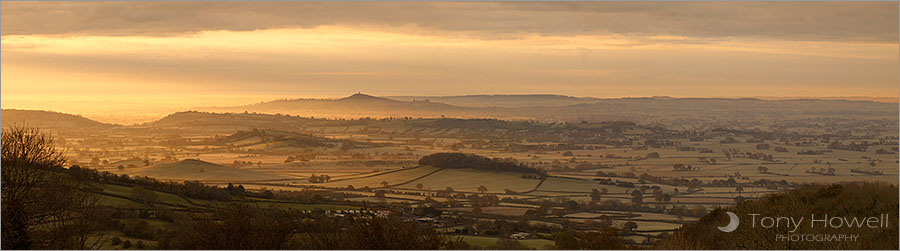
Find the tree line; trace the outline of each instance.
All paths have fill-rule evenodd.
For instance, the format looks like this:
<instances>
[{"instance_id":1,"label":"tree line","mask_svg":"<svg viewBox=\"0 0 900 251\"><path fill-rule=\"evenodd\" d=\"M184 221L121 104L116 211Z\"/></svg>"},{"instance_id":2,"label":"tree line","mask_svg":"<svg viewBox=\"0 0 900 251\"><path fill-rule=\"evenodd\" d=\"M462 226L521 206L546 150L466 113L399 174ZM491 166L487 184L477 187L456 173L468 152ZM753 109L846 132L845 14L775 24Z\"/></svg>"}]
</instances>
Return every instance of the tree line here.
<instances>
[{"instance_id":1,"label":"tree line","mask_svg":"<svg viewBox=\"0 0 900 251\"><path fill-rule=\"evenodd\" d=\"M525 174L536 174L542 176L547 175L544 171L531 167L526 166L518 163L498 158L493 159L486 157L473 154L455 153L435 153L421 158L418 163L421 165L429 165L440 168L467 168L490 171L513 172Z\"/></svg>"}]
</instances>

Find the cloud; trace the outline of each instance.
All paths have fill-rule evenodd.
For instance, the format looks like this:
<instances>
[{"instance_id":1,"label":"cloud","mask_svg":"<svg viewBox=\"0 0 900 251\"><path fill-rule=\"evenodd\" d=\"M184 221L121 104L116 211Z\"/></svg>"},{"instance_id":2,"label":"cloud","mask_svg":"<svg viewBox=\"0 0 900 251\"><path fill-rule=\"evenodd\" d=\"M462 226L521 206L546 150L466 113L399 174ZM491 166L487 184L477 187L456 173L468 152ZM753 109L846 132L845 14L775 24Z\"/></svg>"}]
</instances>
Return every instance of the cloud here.
<instances>
[{"instance_id":1,"label":"cloud","mask_svg":"<svg viewBox=\"0 0 900 251\"><path fill-rule=\"evenodd\" d=\"M898 41L898 2L668 2L664 3L582 2L434 2L430 3L394 2L116 2L2 2L0 17L3 35L111 35L172 36L211 30L243 31L284 28L312 28L329 25L358 26L376 26L385 29L415 27L417 32L431 35L462 36L484 39L514 39L529 34L552 36L619 34L625 35L687 37L717 39L734 37L802 41L842 41L894 43Z\"/></svg>"},{"instance_id":2,"label":"cloud","mask_svg":"<svg viewBox=\"0 0 900 251\"><path fill-rule=\"evenodd\" d=\"M317 92L323 95L344 94L359 91L396 95L446 95L476 93L548 93L601 96L649 96L656 95L689 96L768 95L834 95L838 94L871 95L896 91L898 46L880 43L732 40L706 44L668 43L681 37L654 37L658 42L636 41L613 36L526 36L516 40L483 40L375 31L335 26L323 26L312 29L274 29L250 31L208 31L178 36L83 36L72 37L11 35L4 36L2 66L4 95L27 93L101 93L111 95L141 93L241 93L277 94Z\"/></svg>"}]
</instances>

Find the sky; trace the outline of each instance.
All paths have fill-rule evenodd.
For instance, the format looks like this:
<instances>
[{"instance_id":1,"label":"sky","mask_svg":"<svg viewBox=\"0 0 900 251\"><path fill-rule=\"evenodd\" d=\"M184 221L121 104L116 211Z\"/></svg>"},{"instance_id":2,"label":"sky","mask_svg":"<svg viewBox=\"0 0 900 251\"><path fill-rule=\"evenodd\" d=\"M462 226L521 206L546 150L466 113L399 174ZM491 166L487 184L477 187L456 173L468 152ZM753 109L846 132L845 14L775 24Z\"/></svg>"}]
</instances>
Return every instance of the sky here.
<instances>
[{"instance_id":1,"label":"sky","mask_svg":"<svg viewBox=\"0 0 900 251\"><path fill-rule=\"evenodd\" d=\"M898 97L898 2L674 2L658 3L584 2L280 2L258 3L236 2L1 2L0 9L0 100L2 108L40 109L73 113L108 122L142 122L192 107L216 105L239 105L281 98L339 97L358 92L387 96L402 95L433 96L479 94L557 94L584 97L670 96L675 97L836 97L859 96Z\"/></svg>"}]
</instances>

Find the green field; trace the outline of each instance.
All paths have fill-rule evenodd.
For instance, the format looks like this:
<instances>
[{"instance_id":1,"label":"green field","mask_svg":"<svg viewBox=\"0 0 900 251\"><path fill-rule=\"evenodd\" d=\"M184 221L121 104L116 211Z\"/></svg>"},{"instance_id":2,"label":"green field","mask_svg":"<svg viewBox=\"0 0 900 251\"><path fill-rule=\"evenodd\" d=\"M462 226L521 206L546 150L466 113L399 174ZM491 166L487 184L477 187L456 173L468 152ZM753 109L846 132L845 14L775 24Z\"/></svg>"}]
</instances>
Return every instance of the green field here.
<instances>
[{"instance_id":1,"label":"green field","mask_svg":"<svg viewBox=\"0 0 900 251\"><path fill-rule=\"evenodd\" d=\"M190 159L180 161L167 163L161 163L145 167L132 168L128 168L121 170L116 170L111 172L127 174L133 176L145 176L165 180L188 180L211 181L248 181L257 180L286 179L290 177L234 168L199 160Z\"/></svg>"},{"instance_id":2,"label":"green field","mask_svg":"<svg viewBox=\"0 0 900 251\"><path fill-rule=\"evenodd\" d=\"M149 208L149 206L129 200L121 198L109 196L100 196L99 203L102 205L124 208Z\"/></svg>"},{"instance_id":3,"label":"green field","mask_svg":"<svg viewBox=\"0 0 900 251\"><path fill-rule=\"evenodd\" d=\"M423 167L412 168L396 171L388 171L372 175L365 175L361 177L319 184L318 185L329 187L344 188L351 185L357 188L367 187L374 188L378 188L382 187L382 181L387 182L389 186L393 186L397 184L401 183L427 175L432 172L436 171L439 169L429 166L421 166Z\"/></svg>"},{"instance_id":4,"label":"green field","mask_svg":"<svg viewBox=\"0 0 900 251\"><path fill-rule=\"evenodd\" d=\"M536 179L529 179L521 178L521 174L511 173L493 172L470 169L445 169L418 180L403 185L396 188L409 189L417 189L416 184L422 184L424 190L442 190L450 186L454 191L473 192L478 192L478 187L484 185L489 193L502 193L507 189L518 192L532 190L541 181Z\"/></svg>"},{"instance_id":5,"label":"green field","mask_svg":"<svg viewBox=\"0 0 900 251\"><path fill-rule=\"evenodd\" d=\"M147 190L157 194L157 202L169 204L182 207L186 207L192 204L183 198L177 195L173 194ZM116 195L121 196L129 197L133 196L132 192L134 188L124 186L108 184L103 185L104 190L103 191L107 193Z\"/></svg>"}]
</instances>

